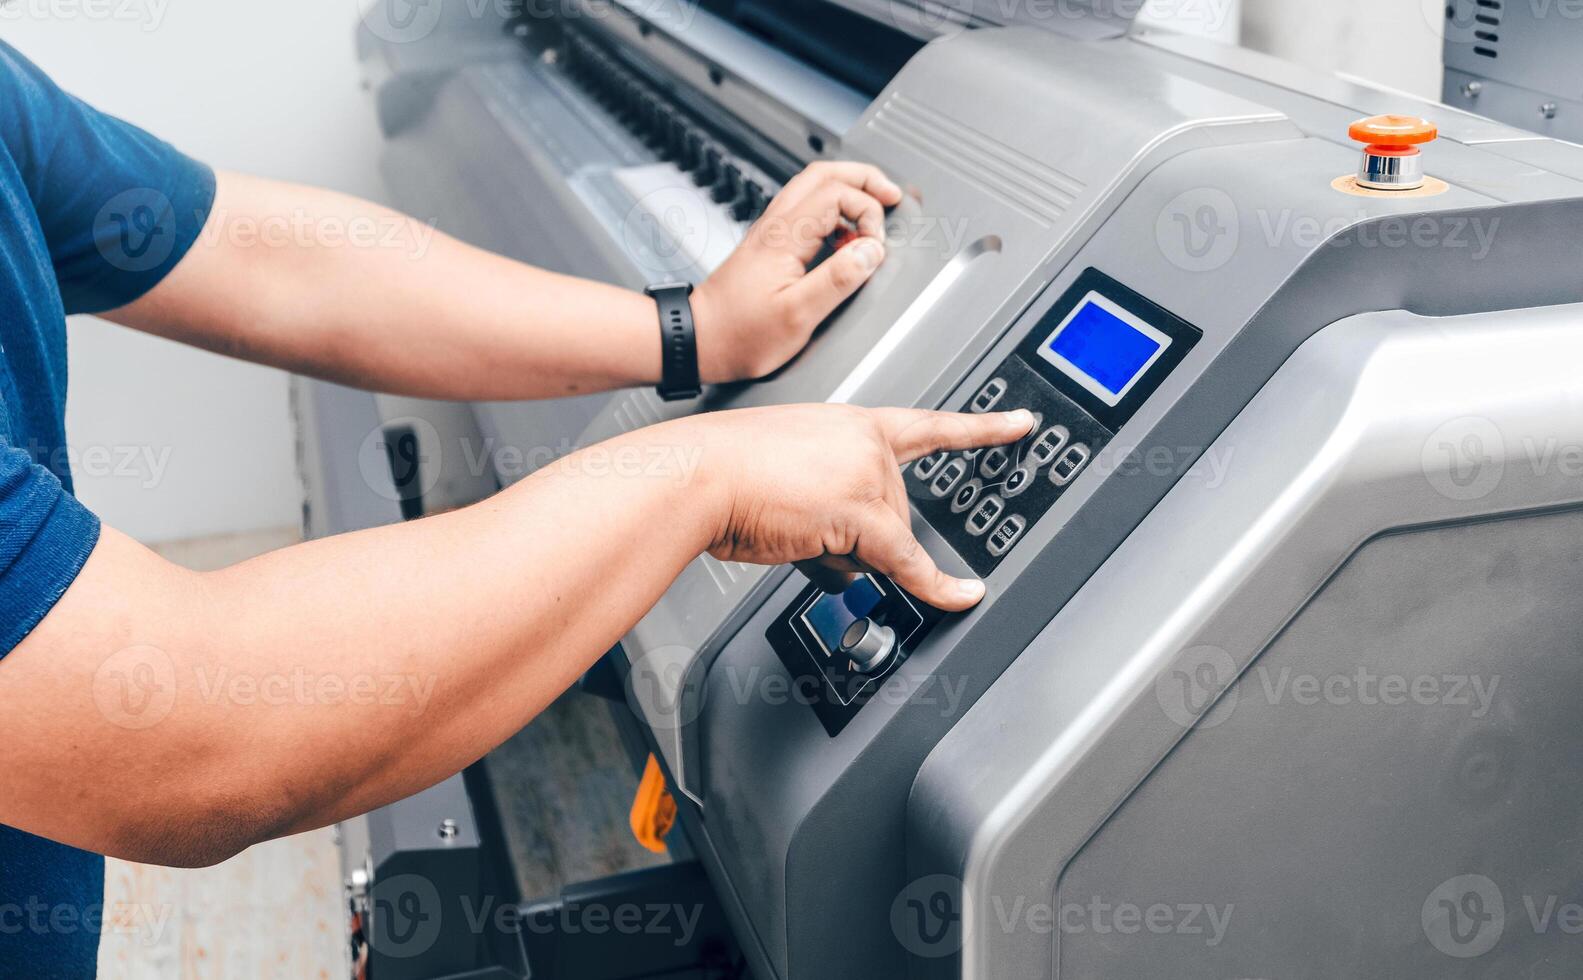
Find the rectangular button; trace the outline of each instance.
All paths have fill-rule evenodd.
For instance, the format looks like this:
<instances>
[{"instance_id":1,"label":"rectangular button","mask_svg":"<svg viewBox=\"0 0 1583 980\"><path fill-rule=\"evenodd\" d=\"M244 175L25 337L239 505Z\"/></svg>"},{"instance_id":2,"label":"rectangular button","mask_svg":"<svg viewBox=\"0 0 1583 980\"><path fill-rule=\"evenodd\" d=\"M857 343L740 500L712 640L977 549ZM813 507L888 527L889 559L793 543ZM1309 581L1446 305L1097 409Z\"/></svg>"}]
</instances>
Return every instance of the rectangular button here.
<instances>
[{"instance_id":1,"label":"rectangular button","mask_svg":"<svg viewBox=\"0 0 1583 980\"><path fill-rule=\"evenodd\" d=\"M1010 457L1004 448L995 447L985 453L980 464L980 472L985 478L993 479L1005 471L1010 462Z\"/></svg>"},{"instance_id":2,"label":"rectangular button","mask_svg":"<svg viewBox=\"0 0 1583 980\"><path fill-rule=\"evenodd\" d=\"M1090 450L1084 443L1076 443L1069 447L1052 468L1050 472L1050 479L1056 486L1063 486L1070 482L1083 468L1090 458Z\"/></svg>"},{"instance_id":3,"label":"rectangular button","mask_svg":"<svg viewBox=\"0 0 1583 980\"><path fill-rule=\"evenodd\" d=\"M948 457L949 453L942 451L922 458L915 463L913 469L914 475L921 480L927 481L935 474Z\"/></svg>"},{"instance_id":4,"label":"rectangular button","mask_svg":"<svg viewBox=\"0 0 1583 980\"><path fill-rule=\"evenodd\" d=\"M1053 425L1042 432L1031 447L1029 455L1035 468L1044 466L1054 459L1068 441L1069 431L1063 425Z\"/></svg>"},{"instance_id":5,"label":"rectangular button","mask_svg":"<svg viewBox=\"0 0 1583 980\"><path fill-rule=\"evenodd\" d=\"M1007 517L995 530L990 536L987 543L987 548L991 555L998 557L1005 554L1020 537L1026 526L1026 521L1022 516L1013 514Z\"/></svg>"},{"instance_id":6,"label":"rectangular button","mask_svg":"<svg viewBox=\"0 0 1583 980\"><path fill-rule=\"evenodd\" d=\"M1005 505L1003 499L995 495L991 495L983 500L967 519L966 526L970 534L977 535L984 533L1004 511Z\"/></svg>"},{"instance_id":7,"label":"rectangular button","mask_svg":"<svg viewBox=\"0 0 1583 980\"><path fill-rule=\"evenodd\" d=\"M972 410L976 413L984 413L990 411L1000 400L1007 390L1007 382L1003 379L997 377L986 383L975 396L971 403Z\"/></svg>"},{"instance_id":8,"label":"rectangular button","mask_svg":"<svg viewBox=\"0 0 1583 980\"><path fill-rule=\"evenodd\" d=\"M930 485L931 492L937 497L944 497L949 493L967 472L967 463L960 459L952 459L939 472Z\"/></svg>"}]
</instances>

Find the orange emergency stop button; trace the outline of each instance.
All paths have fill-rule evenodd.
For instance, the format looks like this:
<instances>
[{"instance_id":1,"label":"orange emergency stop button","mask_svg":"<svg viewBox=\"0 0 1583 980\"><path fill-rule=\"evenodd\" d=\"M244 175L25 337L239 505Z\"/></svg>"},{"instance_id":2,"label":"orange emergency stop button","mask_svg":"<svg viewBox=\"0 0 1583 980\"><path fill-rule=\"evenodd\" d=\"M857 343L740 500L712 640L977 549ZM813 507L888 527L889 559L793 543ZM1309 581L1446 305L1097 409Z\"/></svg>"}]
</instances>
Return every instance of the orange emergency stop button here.
<instances>
[{"instance_id":1,"label":"orange emergency stop button","mask_svg":"<svg viewBox=\"0 0 1583 980\"><path fill-rule=\"evenodd\" d=\"M1416 115L1386 114L1358 120L1350 125L1348 133L1352 139L1364 143L1363 156L1356 178L1358 186L1374 190L1413 190L1423 186L1425 179L1418 145L1433 141L1438 135L1437 125Z\"/></svg>"},{"instance_id":2,"label":"orange emergency stop button","mask_svg":"<svg viewBox=\"0 0 1583 980\"><path fill-rule=\"evenodd\" d=\"M1421 117L1393 114L1385 114L1358 120L1349 126L1349 136L1356 141L1386 147L1406 148L1433 141L1438 135L1437 125Z\"/></svg>"}]
</instances>

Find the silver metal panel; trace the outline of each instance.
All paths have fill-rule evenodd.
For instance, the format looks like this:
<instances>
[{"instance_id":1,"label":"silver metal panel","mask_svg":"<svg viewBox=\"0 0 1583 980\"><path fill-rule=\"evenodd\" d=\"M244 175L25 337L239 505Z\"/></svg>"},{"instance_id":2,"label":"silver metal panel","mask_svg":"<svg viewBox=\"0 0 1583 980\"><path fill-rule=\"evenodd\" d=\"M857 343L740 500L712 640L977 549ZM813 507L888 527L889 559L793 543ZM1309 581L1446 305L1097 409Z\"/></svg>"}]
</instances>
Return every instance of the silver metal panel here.
<instances>
[{"instance_id":1,"label":"silver metal panel","mask_svg":"<svg viewBox=\"0 0 1583 980\"><path fill-rule=\"evenodd\" d=\"M1570 367L1583 352L1583 307L1558 307L1437 319L1394 312L1360 315L1331 326L1307 342L931 755L919 774L909 806L910 872L959 878L964 919L960 977L1054 976L1055 936L1033 927L1004 928L995 911L1012 895L1049 903L1064 868L1105 821L1303 605L1363 542L1391 529L1583 502L1583 486L1561 466L1536 466L1535 447L1583 445L1583 383ZM1200 671L1212 667L1213 689L1186 709L1170 697L1172 671Z\"/></svg>"}]
</instances>

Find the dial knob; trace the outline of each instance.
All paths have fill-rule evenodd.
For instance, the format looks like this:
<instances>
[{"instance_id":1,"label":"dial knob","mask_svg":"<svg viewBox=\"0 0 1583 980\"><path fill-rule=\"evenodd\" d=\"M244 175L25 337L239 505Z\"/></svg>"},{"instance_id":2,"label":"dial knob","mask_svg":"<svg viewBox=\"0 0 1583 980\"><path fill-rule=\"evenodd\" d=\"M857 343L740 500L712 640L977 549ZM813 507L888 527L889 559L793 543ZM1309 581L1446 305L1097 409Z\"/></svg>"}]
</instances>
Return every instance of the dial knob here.
<instances>
[{"instance_id":1,"label":"dial knob","mask_svg":"<svg viewBox=\"0 0 1583 980\"><path fill-rule=\"evenodd\" d=\"M889 664L896 650L896 634L892 628L878 624L869 616L854 622L846 628L841 640L840 652L849 658L859 673L870 675L879 673Z\"/></svg>"}]
</instances>

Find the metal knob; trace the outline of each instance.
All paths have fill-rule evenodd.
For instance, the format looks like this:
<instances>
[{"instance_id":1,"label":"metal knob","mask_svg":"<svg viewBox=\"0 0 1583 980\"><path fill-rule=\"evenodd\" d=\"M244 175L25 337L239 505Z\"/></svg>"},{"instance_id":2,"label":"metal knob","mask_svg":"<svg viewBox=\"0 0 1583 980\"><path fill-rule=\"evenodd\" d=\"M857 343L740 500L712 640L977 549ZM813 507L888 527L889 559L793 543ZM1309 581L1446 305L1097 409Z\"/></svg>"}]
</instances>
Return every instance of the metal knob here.
<instances>
[{"instance_id":1,"label":"metal knob","mask_svg":"<svg viewBox=\"0 0 1583 980\"><path fill-rule=\"evenodd\" d=\"M896 634L892 628L878 624L869 616L851 623L844 632L840 643L840 653L848 657L858 672L867 675L879 673L889 664L896 650Z\"/></svg>"}]
</instances>

